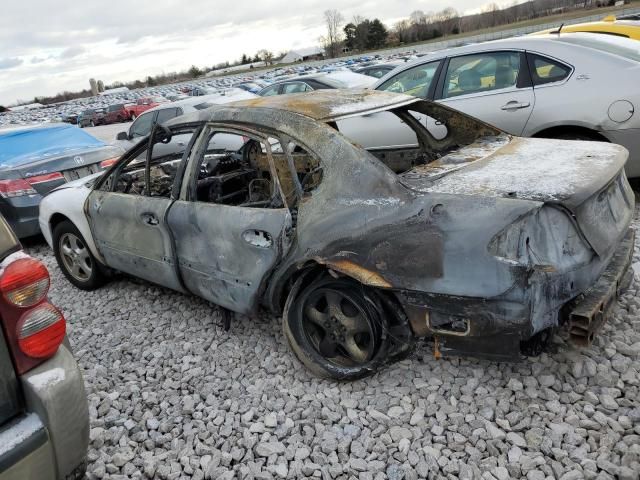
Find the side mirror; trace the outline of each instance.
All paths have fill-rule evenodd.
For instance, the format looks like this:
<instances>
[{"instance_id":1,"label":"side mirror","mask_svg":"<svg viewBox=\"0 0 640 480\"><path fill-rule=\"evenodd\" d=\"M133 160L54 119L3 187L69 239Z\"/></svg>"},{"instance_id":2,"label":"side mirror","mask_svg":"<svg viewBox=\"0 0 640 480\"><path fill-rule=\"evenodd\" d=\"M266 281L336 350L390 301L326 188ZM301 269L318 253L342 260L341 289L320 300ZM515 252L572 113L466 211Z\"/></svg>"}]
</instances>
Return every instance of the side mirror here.
<instances>
[{"instance_id":1,"label":"side mirror","mask_svg":"<svg viewBox=\"0 0 640 480\"><path fill-rule=\"evenodd\" d=\"M128 140L129 138L127 132L119 132L116 137L116 140Z\"/></svg>"}]
</instances>

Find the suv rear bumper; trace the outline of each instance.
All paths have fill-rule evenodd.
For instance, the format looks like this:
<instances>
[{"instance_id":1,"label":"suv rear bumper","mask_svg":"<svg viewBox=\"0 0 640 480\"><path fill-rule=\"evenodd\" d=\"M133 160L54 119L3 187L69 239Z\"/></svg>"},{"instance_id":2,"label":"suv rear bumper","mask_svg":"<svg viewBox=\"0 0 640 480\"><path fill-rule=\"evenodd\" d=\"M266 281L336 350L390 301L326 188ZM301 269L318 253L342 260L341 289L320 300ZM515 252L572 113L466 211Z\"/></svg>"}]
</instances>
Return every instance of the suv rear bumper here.
<instances>
[{"instance_id":1,"label":"suv rear bumper","mask_svg":"<svg viewBox=\"0 0 640 480\"><path fill-rule=\"evenodd\" d=\"M89 441L89 415L83 379L77 364L68 349L63 344L53 358L20 377L27 414L6 426L0 428L0 439L4 436L20 440L5 444L12 448L4 448L0 444L0 480L62 479L73 478L82 472Z\"/></svg>"}]
</instances>

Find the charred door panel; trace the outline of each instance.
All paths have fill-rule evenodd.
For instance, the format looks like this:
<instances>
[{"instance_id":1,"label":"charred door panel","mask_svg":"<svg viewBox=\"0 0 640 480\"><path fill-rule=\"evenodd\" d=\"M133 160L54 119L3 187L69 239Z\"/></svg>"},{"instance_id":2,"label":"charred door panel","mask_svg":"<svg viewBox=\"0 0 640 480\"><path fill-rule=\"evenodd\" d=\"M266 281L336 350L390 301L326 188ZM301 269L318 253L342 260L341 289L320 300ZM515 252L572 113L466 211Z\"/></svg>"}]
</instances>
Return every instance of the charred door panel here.
<instances>
[{"instance_id":1,"label":"charred door panel","mask_svg":"<svg viewBox=\"0 0 640 480\"><path fill-rule=\"evenodd\" d=\"M95 191L90 195L88 207L92 232L95 241L108 266L124 272L176 290L182 291L173 258L172 242L169 230L165 222L166 211L172 203L171 199L99 191Z\"/></svg>"},{"instance_id":2,"label":"charred door panel","mask_svg":"<svg viewBox=\"0 0 640 480\"><path fill-rule=\"evenodd\" d=\"M169 210L168 223L176 240L176 248L179 267L185 287L193 293L232 310L243 313L249 312L257 305L258 297L263 280L281 257L285 248L283 244L284 232L292 224L288 209L273 209L249 208L178 200Z\"/></svg>"}]
</instances>

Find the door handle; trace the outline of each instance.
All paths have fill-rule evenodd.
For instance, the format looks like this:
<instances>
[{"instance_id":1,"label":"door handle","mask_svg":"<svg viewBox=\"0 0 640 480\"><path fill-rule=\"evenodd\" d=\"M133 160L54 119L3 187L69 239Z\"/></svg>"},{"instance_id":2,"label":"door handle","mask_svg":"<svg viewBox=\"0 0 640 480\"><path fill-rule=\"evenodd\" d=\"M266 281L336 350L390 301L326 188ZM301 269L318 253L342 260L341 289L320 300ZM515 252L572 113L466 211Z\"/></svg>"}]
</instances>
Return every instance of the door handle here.
<instances>
[{"instance_id":1,"label":"door handle","mask_svg":"<svg viewBox=\"0 0 640 480\"><path fill-rule=\"evenodd\" d=\"M529 107L530 106L530 102L524 102L510 101L501 107L502 110L515 110Z\"/></svg>"},{"instance_id":2,"label":"door handle","mask_svg":"<svg viewBox=\"0 0 640 480\"><path fill-rule=\"evenodd\" d=\"M150 213L143 213L141 216L142 222L148 225L154 226L159 224L159 220L158 219L154 214Z\"/></svg>"}]
</instances>

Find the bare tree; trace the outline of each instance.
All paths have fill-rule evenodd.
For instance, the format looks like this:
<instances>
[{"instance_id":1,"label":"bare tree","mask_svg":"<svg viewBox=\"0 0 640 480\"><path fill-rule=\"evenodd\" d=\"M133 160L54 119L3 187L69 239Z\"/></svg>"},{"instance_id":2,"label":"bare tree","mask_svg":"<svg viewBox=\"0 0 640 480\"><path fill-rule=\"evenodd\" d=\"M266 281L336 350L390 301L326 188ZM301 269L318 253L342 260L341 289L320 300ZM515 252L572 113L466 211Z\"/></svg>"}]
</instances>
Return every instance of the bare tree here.
<instances>
[{"instance_id":1,"label":"bare tree","mask_svg":"<svg viewBox=\"0 0 640 480\"><path fill-rule=\"evenodd\" d=\"M265 49L263 49L258 52L257 51L257 55L265 64L265 66L269 66L268 65L273 63L273 53Z\"/></svg>"},{"instance_id":2,"label":"bare tree","mask_svg":"<svg viewBox=\"0 0 640 480\"><path fill-rule=\"evenodd\" d=\"M338 10L334 9L323 12L327 30L327 35L322 38L326 54L330 57L336 57L340 52L340 46L342 39L342 25L344 21L344 18Z\"/></svg>"},{"instance_id":3,"label":"bare tree","mask_svg":"<svg viewBox=\"0 0 640 480\"><path fill-rule=\"evenodd\" d=\"M398 42L403 43L407 43L409 40L409 34L411 26L410 22L406 19L399 21L394 25L394 31L397 37Z\"/></svg>"}]
</instances>

